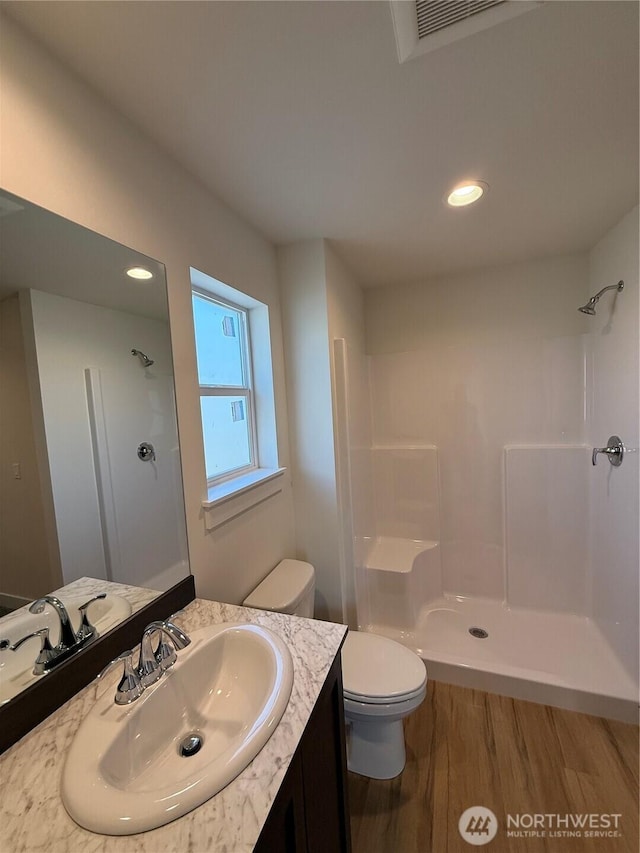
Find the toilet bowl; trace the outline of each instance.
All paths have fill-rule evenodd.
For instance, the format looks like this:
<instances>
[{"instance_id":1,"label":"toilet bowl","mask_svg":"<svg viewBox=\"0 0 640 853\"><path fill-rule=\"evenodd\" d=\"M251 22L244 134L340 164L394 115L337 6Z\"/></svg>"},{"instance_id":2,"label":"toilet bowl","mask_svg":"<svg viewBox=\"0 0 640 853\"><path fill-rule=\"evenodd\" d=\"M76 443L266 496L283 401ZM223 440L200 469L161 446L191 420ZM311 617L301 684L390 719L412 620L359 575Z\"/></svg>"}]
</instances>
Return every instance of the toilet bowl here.
<instances>
[{"instance_id":1,"label":"toilet bowl","mask_svg":"<svg viewBox=\"0 0 640 853\"><path fill-rule=\"evenodd\" d=\"M405 767L406 755L402 720L422 703L426 695L427 673L423 661L413 652L396 642L378 635L362 632L348 632L342 651L343 682L345 718L350 728L348 742L348 767L353 772L376 779L390 779L400 774Z\"/></svg>"},{"instance_id":2,"label":"toilet bowl","mask_svg":"<svg viewBox=\"0 0 640 853\"><path fill-rule=\"evenodd\" d=\"M347 723L347 760L350 771L372 778L389 779L401 774L406 758L402 719L417 708L425 698L427 679L426 667L421 659L409 649L390 639L366 632L349 631L342 649L342 661L345 719ZM245 606L312 618L315 583L315 569L308 563L287 558L279 563L243 602Z\"/></svg>"}]
</instances>

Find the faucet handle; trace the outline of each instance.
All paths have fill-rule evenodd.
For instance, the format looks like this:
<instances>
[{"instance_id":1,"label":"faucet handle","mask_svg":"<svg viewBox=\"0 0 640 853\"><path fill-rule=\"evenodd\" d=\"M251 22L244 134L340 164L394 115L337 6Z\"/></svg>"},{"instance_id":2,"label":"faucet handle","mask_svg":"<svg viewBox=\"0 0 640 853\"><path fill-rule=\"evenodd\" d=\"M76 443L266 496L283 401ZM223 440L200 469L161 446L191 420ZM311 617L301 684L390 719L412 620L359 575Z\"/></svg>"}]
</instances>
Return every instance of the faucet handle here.
<instances>
[{"instance_id":1,"label":"faucet handle","mask_svg":"<svg viewBox=\"0 0 640 853\"><path fill-rule=\"evenodd\" d=\"M129 704L139 698L145 688L137 671L133 664L133 652L130 650L124 652L108 664L97 677L96 682L100 683L118 663L123 662L123 673L117 687L114 699L115 703L119 705L124 705ZM96 694L98 688L96 685Z\"/></svg>"},{"instance_id":2,"label":"faucet handle","mask_svg":"<svg viewBox=\"0 0 640 853\"><path fill-rule=\"evenodd\" d=\"M172 621L166 620L163 624L160 634L160 641L155 656L157 662L162 671L169 669L177 661L177 656L176 651L183 649L191 643L191 639ZM165 638L171 639L170 644Z\"/></svg>"},{"instance_id":3,"label":"faucet handle","mask_svg":"<svg viewBox=\"0 0 640 853\"><path fill-rule=\"evenodd\" d=\"M46 604L52 606L56 612L60 623L60 636L56 648L59 651L64 651L77 645L77 636L70 621L68 613L64 604L59 598L54 595L45 595L32 603L29 607L29 612L33 614L39 614L43 612Z\"/></svg>"},{"instance_id":4,"label":"faucet handle","mask_svg":"<svg viewBox=\"0 0 640 853\"><path fill-rule=\"evenodd\" d=\"M607 446L603 448L593 448L592 457L592 465L596 466L598 454L604 454L608 459L612 466L619 467L622 463L626 449L622 441L619 436L615 435L609 438Z\"/></svg>"},{"instance_id":5,"label":"faucet handle","mask_svg":"<svg viewBox=\"0 0 640 853\"><path fill-rule=\"evenodd\" d=\"M163 623L156 620L148 625L144 630L141 642L137 671L144 687L150 686L160 679L164 670L159 666L158 654L160 647L161 639L158 646L154 651L153 644L153 638L155 634L162 631L163 627Z\"/></svg>"},{"instance_id":6,"label":"faucet handle","mask_svg":"<svg viewBox=\"0 0 640 853\"><path fill-rule=\"evenodd\" d=\"M174 665L177 659L177 655L174 647L165 640L163 634L162 636L155 654L155 660L161 672L164 672Z\"/></svg>"},{"instance_id":7,"label":"faucet handle","mask_svg":"<svg viewBox=\"0 0 640 853\"><path fill-rule=\"evenodd\" d=\"M173 666L177 659L176 650L186 647L191 641L174 623L167 620L160 631L160 638L158 646L155 653L155 659L158 665L163 672ZM167 638L172 641L168 642Z\"/></svg>"},{"instance_id":8,"label":"faucet handle","mask_svg":"<svg viewBox=\"0 0 640 853\"><path fill-rule=\"evenodd\" d=\"M162 625L163 632L170 636L174 646L177 650L181 650L187 647L191 642L189 636L172 621L173 616L171 619L165 621Z\"/></svg>"},{"instance_id":9,"label":"faucet handle","mask_svg":"<svg viewBox=\"0 0 640 853\"><path fill-rule=\"evenodd\" d=\"M176 651L183 649L191 642L190 638L177 626L170 620L162 622L156 621L149 624L143 634L138 671L144 685L148 686L158 680L164 672L175 663L177 658ZM159 640L155 652L151 644L154 633L159 633Z\"/></svg>"},{"instance_id":10,"label":"faucet handle","mask_svg":"<svg viewBox=\"0 0 640 853\"><path fill-rule=\"evenodd\" d=\"M157 665L162 673L172 667L177 660L177 656L175 648L172 643L167 642L164 632L161 631L159 643L154 656Z\"/></svg>"},{"instance_id":11,"label":"faucet handle","mask_svg":"<svg viewBox=\"0 0 640 853\"><path fill-rule=\"evenodd\" d=\"M81 615L81 624L77 631L77 638L79 643L91 637L97 638L99 635L97 629L90 622L87 615L87 610L90 605L96 601L106 598L106 593L100 593L89 600L78 608Z\"/></svg>"},{"instance_id":12,"label":"faucet handle","mask_svg":"<svg viewBox=\"0 0 640 853\"><path fill-rule=\"evenodd\" d=\"M40 638L41 643L40 650L36 658L33 671L33 675L41 675L46 672L50 663L55 657L55 651L51 645L49 638L49 627L45 626L21 638L13 644L8 640L4 639L0 640L0 649L8 649L15 652L26 642L31 639L36 637Z\"/></svg>"}]
</instances>

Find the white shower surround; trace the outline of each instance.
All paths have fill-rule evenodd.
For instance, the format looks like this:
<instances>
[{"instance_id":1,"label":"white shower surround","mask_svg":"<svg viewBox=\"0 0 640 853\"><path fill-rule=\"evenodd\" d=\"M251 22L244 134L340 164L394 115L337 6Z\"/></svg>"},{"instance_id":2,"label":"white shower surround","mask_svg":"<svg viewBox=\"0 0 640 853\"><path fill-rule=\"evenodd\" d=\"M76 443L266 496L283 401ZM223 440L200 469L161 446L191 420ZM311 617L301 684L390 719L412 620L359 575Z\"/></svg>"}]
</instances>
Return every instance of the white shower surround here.
<instances>
[{"instance_id":1,"label":"white shower surround","mask_svg":"<svg viewBox=\"0 0 640 853\"><path fill-rule=\"evenodd\" d=\"M413 630L402 630L383 622L370 621L360 629L382 634L411 647L426 661L429 675L433 679L630 722L637 722L637 686L622 665L593 619L573 614L514 607L500 601L444 595L421 605ZM482 627L489 633L487 639L477 639L468 632L471 627Z\"/></svg>"},{"instance_id":2,"label":"white shower surround","mask_svg":"<svg viewBox=\"0 0 640 853\"><path fill-rule=\"evenodd\" d=\"M359 550L363 557L357 569L359 629L388 636L415 650L427 661L431 678L629 721L637 718L637 686L616 655L590 614L588 483L590 452L586 446L560 447L507 447L504 453L504 501L505 509L504 596L503 600L457 595L442 588L441 552L437 526L421 531L436 538L415 539L387 535L363 538ZM396 534L402 528L407 506L423 519L428 517L437 501L437 476L429 499L426 472L436 467L433 460L421 465L421 459L437 456L437 448L372 448L376 525L387 530L395 527L390 514L396 492L414 497L397 503ZM375 463L378 456L402 459L407 482L389 472L393 465ZM488 636L479 640L469 632L474 626L487 630ZM420 513L416 492L422 487L425 511Z\"/></svg>"},{"instance_id":3,"label":"white shower surround","mask_svg":"<svg viewBox=\"0 0 640 853\"><path fill-rule=\"evenodd\" d=\"M591 467L590 446L605 444L609 434L619 431L630 449L638 448L638 288L636 207L589 255L554 259L434 283L433 288L388 289L371 293L367 308L368 358L336 341L336 364L345 359L346 395L337 399L336 414L347 419L350 445L349 466L359 628L388 635L417 650L428 662L430 677L625 720L637 720L638 453L629 453L622 468L614 470L603 460ZM600 305L597 318L585 318L575 309L605 277L625 278L624 302ZM602 369L622 364L611 389ZM474 639L467 630L476 624L488 630L488 639ZM417 555L409 572L411 552Z\"/></svg>"},{"instance_id":4,"label":"white shower surround","mask_svg":"<svg viewBox=\"0 0 640 853\"><path fill-rule=\"evenodd\" d=\"M59 550L64 582L71 582L92 566L92 575L116 582L128 581L152 589L167 589L188 574L187 553L169 330L166 322L34 290L20 294L32 327L35 354L33 382L42 398L42 418L47 454L44 466L50 475ZM143 439L153 443L158 461L144 465L136 456L136 448ZM153 366L145 369L130 353L134 343L155 358Z\"/></svg>"}]
</instances>

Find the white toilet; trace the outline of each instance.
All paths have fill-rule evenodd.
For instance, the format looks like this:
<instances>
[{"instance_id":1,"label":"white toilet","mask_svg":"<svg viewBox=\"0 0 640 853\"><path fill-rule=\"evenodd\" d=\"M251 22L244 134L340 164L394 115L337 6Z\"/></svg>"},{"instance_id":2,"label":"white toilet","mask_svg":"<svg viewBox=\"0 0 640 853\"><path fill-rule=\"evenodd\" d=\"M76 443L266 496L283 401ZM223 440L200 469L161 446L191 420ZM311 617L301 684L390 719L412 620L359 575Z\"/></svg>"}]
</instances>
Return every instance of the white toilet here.
<instances>
[{"instance_id":1,"label":"white toilet","mask_svg":"<svg viewBox=\"0 0 640 853\"><path fill-rule=\"evenodd\" d=\"M348 726L348 766L351 771L370 778L389 779L402 773L406 759L402 719L417 708L425 698L427 675L424 663L416 654L398 643L381 636L365 632L349 631L342 649L342 661L345 716ZM315 582L314 568L308 563L287 558L279 563L273 570L243 602L245 606L303 616L312 617Z\"/></svg>"}]
</instances>

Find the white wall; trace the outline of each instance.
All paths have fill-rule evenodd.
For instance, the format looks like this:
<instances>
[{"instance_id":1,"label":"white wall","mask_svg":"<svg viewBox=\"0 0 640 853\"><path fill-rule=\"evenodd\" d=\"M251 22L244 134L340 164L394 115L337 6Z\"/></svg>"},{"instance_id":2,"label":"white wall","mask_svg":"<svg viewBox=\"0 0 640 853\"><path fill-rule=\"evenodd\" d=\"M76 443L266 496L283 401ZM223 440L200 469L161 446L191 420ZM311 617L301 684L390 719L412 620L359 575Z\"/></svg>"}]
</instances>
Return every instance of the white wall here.
<instances>
[{"instance_id":1,"label":"white wall","mask_svg":"<svg viewBox=\"0 0 640 853\"><path fill-rule=\"evenodd\" d=\"M61 585L59 560L50 557L43 499L27 374L27 367L18 296L14 295L0 302L0 583L0 594L27 599L36 598ZM19 480L13 475L16 463L20 469Z\"/></svg>"},{"instance_id":2,"label":"white wall","mask_svg":"<svg viewBox=\"0 0 640 853\"><path fill-rule=\"evenodd\" d=\"M331 390L328 336L328 316L324 244L323 240L312 240L279 248L278 255L282 293L287 386L289 405L293 481L295 493L296 556L313 564L316 571L316 616L340 620L342 611L340 584L333 428L331 413Z\"/></svg>"},{"instance_id":3,"label":"white wall","mask_svg":"<svg viewBox=\"0 0 640 853\"><path fill-rule=\"evenodd\" d=\"M11 21L2 19L0 126L2 130L2 167L0 182L5 189L159 260L166 264L187 521L191 565L199 595L237 603L279 560L293 551L293 513L290 487L211 536L205 534L201 505L206 493L191 309L189 267L194 267L245 292L268 305L271 319L279 452L281 464L288 465L288 442L281 323L275 252L272 246L85 86L33 42Z\"/></svg>"},{"instance_id":4,"label":"white wall","mask_svg":"<svg viewBox=\"0 0 640 853\"><path fill-rule=\"evenodd\" d=\"M502 599L508 594L505 578L504 449L506 445L583 445L586 438L585 386L585 334L589 329L587 319L576 310L584 302L588 276L587 257L580 255L512 265L406 286L366 290L365 308L372 397L374 446L436 445L438 449L442 570L444 591ZM564 589L576 591L561 602L549 602L553 608L585 611L587 596L586 562L579 556L564 567ZM543 502L550 483L543 481L536 499ZM527 571L525 564L511 569ZM429 493L438 494L437 483Z\"/></svg>"},{"instance_id":5,"label":"white wall","mask_svg":"<svg viewBox=\"0 0 640 853\"><path fill-rule=\"evenodd\" d=\"M590 522L593 580L593 610L596 621L632 677L638 679L639 513L639 421L638 370L639 305L638 290L639 217L637 206L593 248L590 257L589 296L608 285L624 280L624 291L618 294L614 291L604 294L597 306L597 316L591 317L592 391L589 439L593 446L604 447L611 434L619 435L629 451L620 468L614 468L601 456L596 467L590 469L591 517Z\"/></svg>"},{"instance_id":6,"label":"white wall","mask_svg":"<svg viewBox=\"0 0 640 853\"><path fill-rule=\"evenodd\" d=\"M297 556L311 562L316 570L316 614L321 617L347 621L355 617L352 560L345 552L350 535L345 535L339 520L341 498L337 483L338 445L340 440L334 431L333 362L333 338L343 338L362 351L364 338L361 290L328 243L323 240L310 240L278 248L278 254L283 304L283 312L295 498Z\"/></svg>"}]
</instances>

